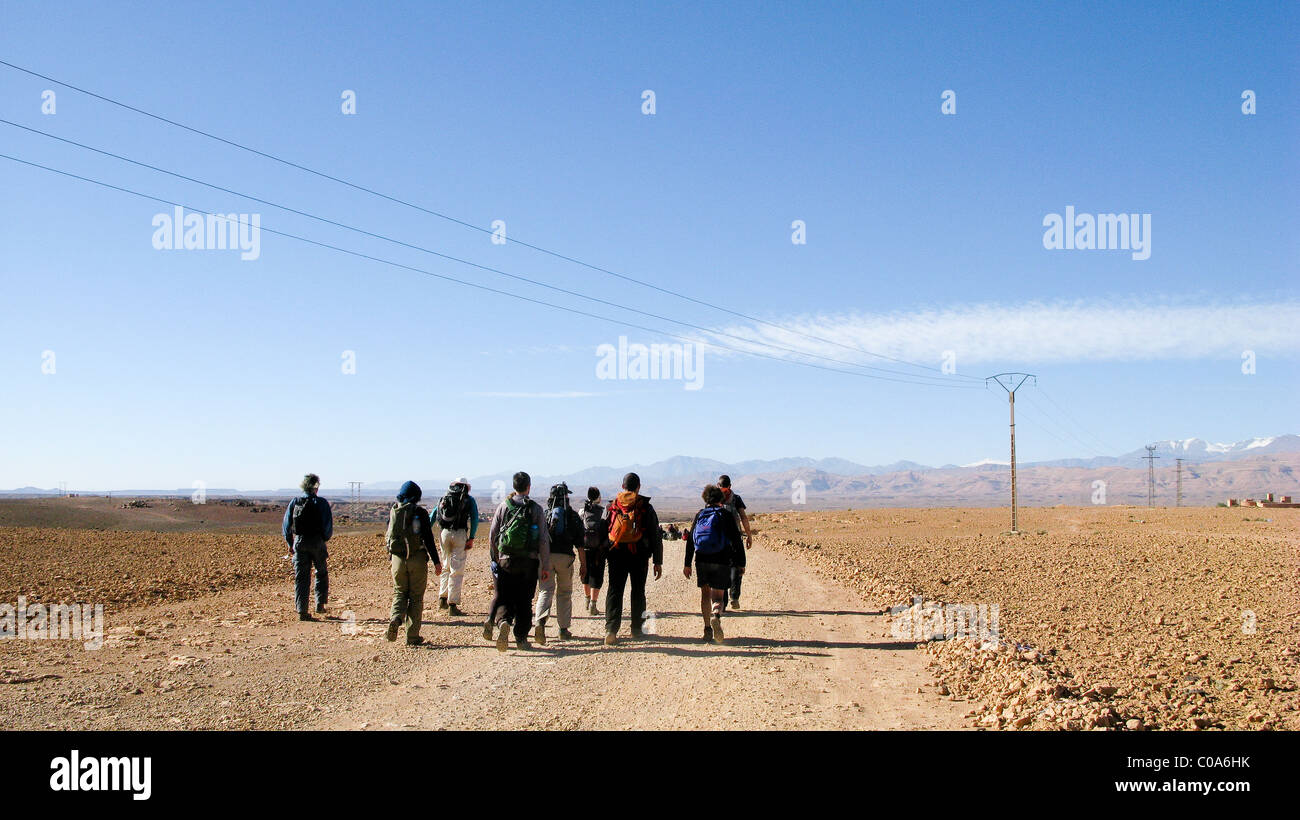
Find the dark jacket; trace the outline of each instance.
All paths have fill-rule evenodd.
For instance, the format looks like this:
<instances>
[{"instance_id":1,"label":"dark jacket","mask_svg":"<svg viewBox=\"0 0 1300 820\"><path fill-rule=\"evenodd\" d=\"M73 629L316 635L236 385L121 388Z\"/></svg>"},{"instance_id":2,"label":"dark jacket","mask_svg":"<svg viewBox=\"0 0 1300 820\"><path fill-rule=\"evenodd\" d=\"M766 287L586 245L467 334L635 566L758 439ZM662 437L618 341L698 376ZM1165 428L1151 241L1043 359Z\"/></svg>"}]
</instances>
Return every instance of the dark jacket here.
<instances>
[{"instance_id":1,"label":"dark jacket","mask_svg":"<svg viewBox=\"0 0 1300 820\"><path fill-rule=\"evenodd\" d=\"M571 556L575 555L575 549L584 548L584 523L582 519L566 500L563 509L565 520L564 532L559 535L551 533L550 548L552 556L557 553ZM548 526L550 525L553 512L556 508L547 511Z\"/></svg>"},{"instance_id":2,"label":"dark jacket","mask_svg":"<svg viewBox=\"0 0 1300 820\"><path fill-rule=\"evenodd\" d=\"M585 534L583 547L594 550L603 549L609 547L608 524L605 507L597 501L588 500L584 502L581 517Z\"/></svg>"},{"instance_id":3,"label":"dark jacket","mask_svg":"<svg viewBox=\"0 0 1300 820\"><path fill-rule=\"evenodd\" d=\"M714 563L730 565L735 565L735 549L743 550L743 537L738 525L736 516L724 507L719 506L724 512L718 519L723 528L725 544L721 551L708 556L711 560L705 563ZM709 507L696 513L691 528L687 531L685 541L685 566L690 568L695 553L694 536L700 517Z\"/></svg>"},{"instance_id":4,"label":"dark jacket","mask_svg":"<svg viewBox=\"0 0 1300 820\"><path fill-rule=\"evenodd\" d=\"M657 513L650 503L650 497L622 490L616 497L616 501L625 508L634 503L642 506L641 520L642 540L628 544L609 544L610 549L623 549L634 545L636 555L642 555L644 550L650 552L653 557L653 563L657 566L662 565L663 542L661 529ZM606 516L611 528L614 522L614 511L606 510ZM629 501L629 496L635 496L635 501Z\"/></svg>"},{"instance_id":5,"label":"dark jacket","mask_svg":"<svg viewBox=\"0 0 1300 820\"><path fill-rule=\"evenodd\" d=\"M296 499L287 506L282 525L282 534L287 544L291 547L295 546L301 539L292 532L293 519L292 515L294 507L298 502L309 498L308 494L304 494ZM328 501L321 497L317 496L318 505L321 517L321 532L320 541L327 542L332 536L332 512Z\"/></svg>"}]
</instances>

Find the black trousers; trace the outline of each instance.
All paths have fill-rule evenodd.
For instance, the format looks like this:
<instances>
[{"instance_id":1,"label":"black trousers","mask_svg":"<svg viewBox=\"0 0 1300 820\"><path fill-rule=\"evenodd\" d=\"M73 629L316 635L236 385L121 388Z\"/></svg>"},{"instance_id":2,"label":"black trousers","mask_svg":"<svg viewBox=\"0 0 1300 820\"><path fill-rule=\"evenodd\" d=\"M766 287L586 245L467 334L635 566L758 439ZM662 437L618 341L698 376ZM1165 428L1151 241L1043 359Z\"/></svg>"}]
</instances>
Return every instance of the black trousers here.
<instances>
[{"instance_id":1,"label":"black trousers","mask_svg":"<svg viewBox=\"0 0 1300 820\"><path fill-rule=\"evenodd\" d=\"M316 573L314 592L315 603L319 606L327 603L329 584L327 561L327 548L325 542L319 539L309 541L300 539L293 549L293 563L295 578L295 609L300 613L309 612L308 597L313 567Z\"/></svg>"},{"instance_id":2,"label":"black trousers","mask_svg":"<svg viewBox=\"0 0 1300 820\"><path fill-rule=\"evenodd\" d=\"M513 632L517 639L525 639L532 628L532 602L538 581L539 565L538 560L526 560L507 568L502 568L495 580L495 592L491 605L491 621L497 625L503 620L513 624Z\"/></svg>"},{"instance_id":3,"label":"black trousers","mask_svg":"<svg viewBox=\"0 0 1300 820\"><path fill-rule=\"evenodd\" d=\"M594 549L584 549L585 554L587 571L581 582L597 589L604 585L606 557L604 549L596 548Z\"/></svg>"},{"instance_id":4,"label":"black trousers","mask_svg":"<svg viewBox=\"0 0 1300 820\"><path fill-rule=\"evenodd\" d=\"M608 583L606 589L606 633L618 633L622 620L624 591L630 577L631 583L631 605L630 618L632 628L639 630L644 622L647 605L645 589L652 551L640 545L636 554L631 554L625 545L607 551Z\"/></svg>"},{"instance_id":5,"label":"black trousers","mask_svg":"<svg viewBox=\"0 0 1300 820\"><path fill-rule=\"evenodd\" d=\"M731 582L729 596L732 603L738 603L741 593L742 581L745 570L747 555L743 540L734 551L733 564L731 571Z\"/></svg>"}]
</instances>

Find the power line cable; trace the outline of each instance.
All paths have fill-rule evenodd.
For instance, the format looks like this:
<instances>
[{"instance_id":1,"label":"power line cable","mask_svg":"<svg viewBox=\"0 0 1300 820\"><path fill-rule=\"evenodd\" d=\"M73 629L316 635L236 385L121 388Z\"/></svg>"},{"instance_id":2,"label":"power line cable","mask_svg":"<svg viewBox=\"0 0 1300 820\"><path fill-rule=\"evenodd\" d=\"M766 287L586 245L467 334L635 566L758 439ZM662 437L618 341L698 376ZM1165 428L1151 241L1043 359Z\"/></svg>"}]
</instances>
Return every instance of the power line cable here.
<instances>
[{"instance_id":1,"label":"power line cable","mask_svg":"<svg viewBox=\"0 0 1300 820\"><path fill-rule=\"evenodd\" d=\"M697 344L699 340L657 329L526 296L401 263L260 225L259 230L316 246L488 292L618 325L646 331ZM138 197L230 222L240 222L224 215L195 208L184 204L1 153L0 158ZM706 342L706 344L737 353L847 375L920 386L972 389L962 385L950 385L910 381L854 371L849 371L734 347L715 342Z\"/></svg>"},{"instance_id":2,"label":"power line cable","mask_svg":"<svg viewBox=\"0 0 1300 820\"><path fill-rule=\"evenodd\" d=\"M946 380L946 376L931 376L881 368L812 353L750 338L635 308L471 261L360 228L189 176L0 118L1 123L124 162L311 219L319 222L435 256L453 262L606 306L624 310L650 318L680 325L711 335L727 337L741 342L848 366L914 379ZM937 386L956 386L949 383Z\"/></svg>"},{"instance_id":3,"label":"power line cable","mask_svg":"<svg viewBox=\"0 0 1300 820\"><path fill-rule=\"evenodd\" d=\"M185 124L81 87L0 59L0 64L149 118L356 190L389 201L479 232L491 234L491 230L458 218L379 191L249 146ZM509 240L524 247L586 268L712 309L724 312L757 324L761 324L817 341L897 363L926 370L936 370L934 367L874 352L867 349L811 334L779 323L753 316L599 266L574 257L514 238ZM982 381L976 377L953 373L949 375L975 382Z\"/></svg>"},{"instance_id":4,"label":"power line cable","mask_svg":"<svg viewBox=\"0 0 1300 820\"><path fill-rule=\"evenodd\" d=\"M1096 456L1107 457L1105 453L1081 438L1069 429L1070 428L1056 417L1049 413L1046 408L1031 397L1026 395L1027 400L1036 411L1042 415L1042 421L1051 420L1052 424L1061 432L1068 436L1090 453Z\"/></svg>"},{"instance_id":5,"label":"power line cable","mask_svg":"<svg viewBox=\"0 0 1300 820\"><path fill-rule=\"evenodd\" d=\"M1059 410L1062 415L1073 424L1092 441L1097 444L1103 445L1103 449L1105 449L1106 442L1094 434L1067 411L1064 407L1054 400L1050 394L1040 388L1039 392L1043 397Z\"/></svg>"}]
</instances>

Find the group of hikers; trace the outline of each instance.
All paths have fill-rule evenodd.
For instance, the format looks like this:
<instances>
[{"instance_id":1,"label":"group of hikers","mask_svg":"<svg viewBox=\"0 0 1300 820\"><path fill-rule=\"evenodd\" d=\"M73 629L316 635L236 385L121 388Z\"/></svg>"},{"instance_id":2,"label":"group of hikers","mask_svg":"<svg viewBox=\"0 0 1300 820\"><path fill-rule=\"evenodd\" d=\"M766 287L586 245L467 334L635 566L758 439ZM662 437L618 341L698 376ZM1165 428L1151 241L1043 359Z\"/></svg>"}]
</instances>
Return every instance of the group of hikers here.
<instances>
[{"instance_id":1,"label":"group of hikers","mask_svg":"<svg viewBox=\"0 0 1300 820\"><path fill-rule=\"evenodd\" d=\"M495 508L489 532L488 562L493 580L493 593L482 635L502 652L508 649L512 632L518 649L530 649L529 634L541 646L547 642L547 621L554 615L560 640L571 639L575 564L583 591L582 604L588 615L599 616L599 593L605 588L604 645L617 646L623 618L624 596L630 580L630 630L633 638L643 637L647 612L646 583L652 567L655 579L662 577L664 531L650 497L640 494L641 478L628 472L616 497L606 505L598 488L590 487L580 513L570 504L571 492L564 481L550 488L545 506L531 498L531 477L520 471L512 479L512 493ZM413 480L403 483L390 510L386 536L393 587L392 606L385 638L392 643L404 629L406 645L418 646L430 562L438 579L439 609L460 617L466 555L473 547L480 517L468 478L453 481L432 512L420 505L422 490ZM681 534L685 541L683 576L695 579L700 590L705 642L723 643L722 617L728 607L739 610L742 581L752 537L744 500L732 491L730 477L725 474L702 490L703 507ZM319 496L320 476L307 473L300 485L303 493L287 506L281 530L293 559L295 579L294 605L300 620L315 620L307 605L315 571L314 612L325 613L328 596L327 544L334 531L329 501Z\"/></svg>"}]
</instances>

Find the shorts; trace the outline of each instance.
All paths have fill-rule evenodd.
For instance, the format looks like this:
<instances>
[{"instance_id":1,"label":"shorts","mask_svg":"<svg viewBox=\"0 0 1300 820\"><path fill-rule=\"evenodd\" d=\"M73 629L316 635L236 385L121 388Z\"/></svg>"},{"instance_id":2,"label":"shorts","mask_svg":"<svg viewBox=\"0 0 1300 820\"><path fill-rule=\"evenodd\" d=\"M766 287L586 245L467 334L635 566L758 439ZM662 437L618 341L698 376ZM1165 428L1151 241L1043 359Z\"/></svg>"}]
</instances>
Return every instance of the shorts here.
<instances>
[{"instance_id":1,"label":"shorts","mask_svg":"<svg viewBox=\"0 0 1300 820\"><path fill-rule=\"evenodd\" d=\"M702 588L707 586L715 590L727 590L731 585L731 566L724 564L697 562L695 570L698 587Z\"/></svg>"}]
</instances>

